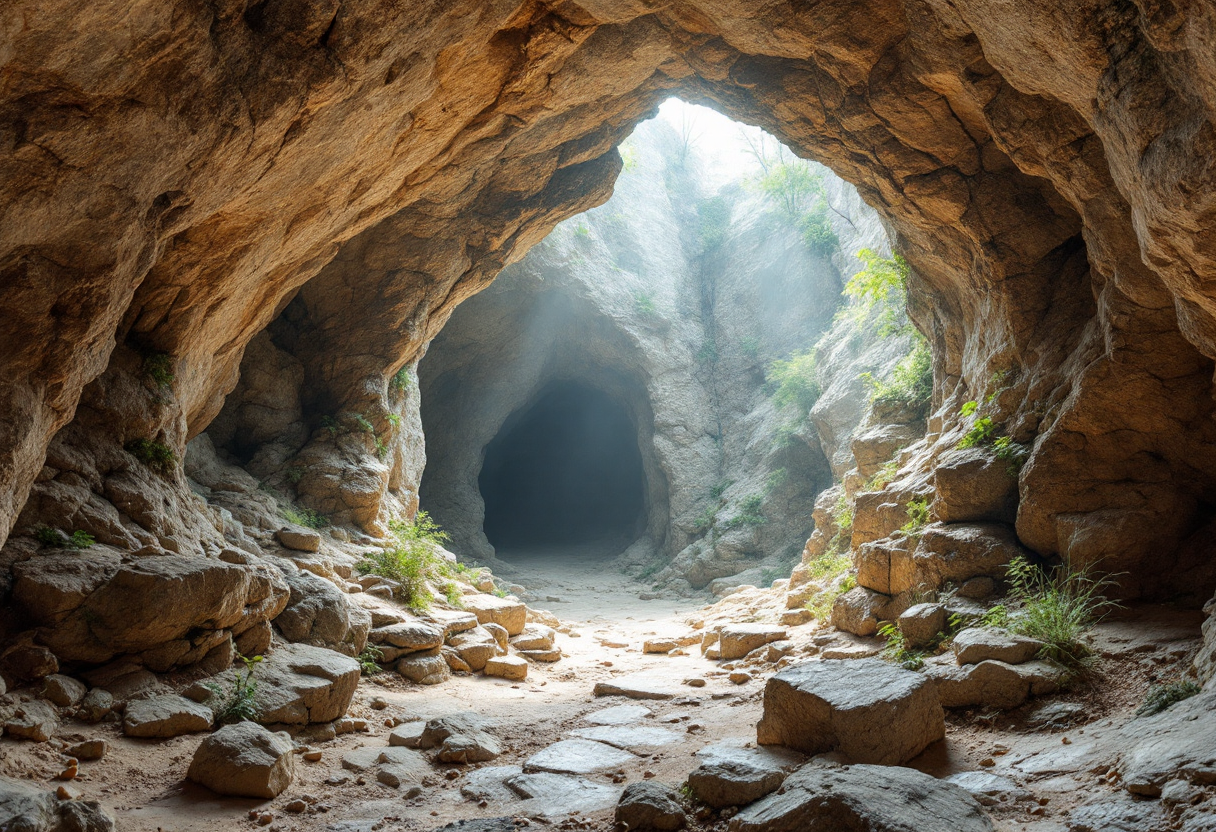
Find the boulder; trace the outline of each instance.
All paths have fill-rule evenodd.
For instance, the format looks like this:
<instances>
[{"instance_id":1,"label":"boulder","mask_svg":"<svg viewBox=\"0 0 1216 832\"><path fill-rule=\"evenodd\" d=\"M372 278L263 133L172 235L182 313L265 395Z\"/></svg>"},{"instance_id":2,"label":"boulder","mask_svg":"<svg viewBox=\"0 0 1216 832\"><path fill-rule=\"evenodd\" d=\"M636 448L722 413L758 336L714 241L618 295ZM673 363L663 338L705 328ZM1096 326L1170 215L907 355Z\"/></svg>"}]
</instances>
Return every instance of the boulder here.
<instances>
[{"instance_id":1,"label":"boulder","mask_svg":"<svg viewBox=\"0 0 1216 832\"><path fill-rule=\"evenodd\" d=\"M502 753L501 744L487 729L494 725L492 721L474 713L467 712L433 719L428 722L418 738L417 747L425 749L439 748L437 758L440 762L457 763L471 763L492 761Z\"/></svg>"},{"instance_id":2,"label":"boulder","mask_svg":"<svg viewBox=\"0 0 1216 832\"><path fill-rule=\"evenodd\" d=\"M1027 554L1019 543L1012 526L1002 523L932 523L922 530L919 542L913 555L914 584L910 588L939 589L947 583L960 585L972 578L980 576L1003 579L1007 565L1014 557Z\"/></svg>"},{"instance_id":3,"label":"boulder","mask_svg":"<svg viewBox=\"0 0 1216 832\"><path fill-rule=\"evenodd\" d=\"M441 649L441 654L450 669L453 673L474 673L472 668L453 647L445 645Z\"/></svg>"},{"instance_id":4,"label":"boulder","mask_svg":"<svg viewBox=\"0 0 1216 832\"><path fill-rule=\"evenodd\" d=\"M915 648L922 648L935 644L948 628L948 612L944 606L934 603L921 603L913 606L901 613L897 620L898 626L908 645Z\"/></svg>"},{"instance_id":5,"label":"boulder","mask_svg":"<svg viewBox=\"0 0 1216 832\"><path fill-rule=\"evenodd\" d=\"M371 614L349 600L347 595L330 581L305 570L295 568L288 564L283 566L283 575L290 589L289 602L273 622L288 641L321 647L352 656L358 656L365 648L371 625Z\"/></svg>"},{"instance_id":6,"label":"boulder","mask_svg":"<svg viewBox=\"0 0 1216 832\"><path fill-rule=\"evenodd\" d=\"M1020 664L1032 660L1044 645L1042 641L1008 632L1000 628L974 627L962 631L955 636L952 643L953 653L959 665L974 664L988 660L993 660L1011 664Z\"/></svg>"},{"instance_id":7,"label":"boulder","mask_svg":"<svg viewBox=\"0 0 1216 832\"><path fill-rule=\"evenodd\" d=\"M60 800L54 791L42 789L30 784L0 776L0 828L9 832L112 832L116 828L114 820L98 802L90 800Z\"/></svg>"},{"instance_id":8,"label":"boulder","mask_svg":"<svg viewBox=\"0 0 1216 832\"><path fill-rule=\"evenodd\" d=\"M114 704L113 696L108 691L98 688L93 688L85 696L76 712L76 718L84 722L93 723L101 721L113 710Z\"/></svg>"},{"instance_id":9,"label":"boulder","mask_svg":"<svg viewBox=\"0 0 1216 832\"><path fill-rule=\"evenodd\" d=\"M103 739L93 739L82 741L69 746L64 750L67 755L82 761L94 761L104 758L109 748L107 741Z\"/></svg>"},{"instance_id":10,"label":"boulder","mask_svg":"<svg viewBox=\"0 0 1216 832\"><path fill-rule=\"evenodd\" d=\"M563 656L560 650L556 648L545 650L521 650L517 652L517 656L534 662L553 663L561 660Z\"/></svg>"},{"instance_id":11,"label":"boulder","mask_svg":"<svg viewBox=\"0 0 1216 832\"><path fill-rule=\"evenodd\" d=\"M668 787L656 781L650 780L632 783L624 789L616 808L614 818L617 824L632 832L671 832L684 828L688 820L675 793Z\"/></svg>"},{"instance_id":12,"label":"boulder","mask_svg":"<svg viewBox=\"0 0 1216 832\"><path fill-rule=\"evenodd\" d=\"M840 630L862 636L872 636L877 632L880 621L889 620L892 603L890 597L860 586L841 595L835 600L831 613L831 625Z\"/></svg>"},{"instance_id":13,"label":"boulder","mask_svg":"<svg viewBox=\"0 0 1216 832\"><path fill-rule=\"evenodd\" d=\"M295 765L292 740L285 732L273 733L253 722L242 722L223 727L203 741L194 754L187 773L187 778L221 795L268 799L276 797L290 785L294 777Z\"/></svg>"},{"instance_id":14,"label":"boulder","mask_svg":"<svg viewBox=\"0 0 1216 832\"><path fill-rule=\"evenodd\" d=\"M417 651L430 650L442 645L444 637L443 628L420 621L407 621L373 629L368 636L368 640L376 644L387 644L406 651Z\"/></svg>"},{"instance_id":15,"label":"boulder","mask_svg":"<svg viewBox=\"0 0 1216 832\"><path fill-rule=\"evenodd\" d=\"M36 681L57 673L59 669L59 663L54 653L46 647L29 643L21 643L8 647L0 656L0 674L18 682Z\"/></svg>"},{"instance_id":16,"label":"boulder","mask_svg":"<svg viewBox=\"0 0 1216 832\"><path fill-rule=\"evenodd\" d=\"M524 659L517 656L497 656L489 659L484 667L484 671L487 676L493 676L502 678L512 681L521 681L526 678L528 671L528 662Z\"/></svg>"},{"instance_id":17,"label":"boulder","mask_svg":"<svg viewBox=\"0 0 1216 832\"><path fill-rule=\"evenodd\" d=\"M330 722L345 715L356 690L361 673L359 663L354 659L327 649L303 644L288 644L277 648L257 665L254 675L257 685L255 701L258 709L258 721L266 724L279 723L294 725ZM231 690L235 669L215 678L222 691Z\"/></svg>"},{"instance_id":18,"label":"boulder","mask_svg":"<svg viewBox=\"0 0 1216 832\"><path fill-rule=\"evenodd\" d=\"M621 696L637 700L665 700L672 699L684 693L670 677L657 675L652 672L638 672L595 683L593 693L596 697L607 696Z\"/></svg>"},{"instance_id":19,"label":"boulder","mask_svg":"<svg viewBox=\"0 0 1216 832\"><path fill-rule=\"evenodd\" d=\"M933 472L934 487L933 514L935 520L950 523L987 520L1013 523L1016 518L1018 498L1017 472L1008 461L999 459L986 448L969 448L948 451L937 459Z\"/></svg>"},{"instance_id":20,"label":"boulder","mask_svg":"<svg viewBox=\"0 0 1216 832\"><path fill-rule=\"evenodd\" d=\"M984 771L966 771L947 776L944 780L962 788L974 797L981 805L988 806L1031 800L1034 796L1029 790L1020 786L1010 778Z\"/></svg>"},{"instance_id":21,"label":"boulder","mask_svg":"<svg viewBox=\"0 0 1216 832\"><path fill-rule=\"evenodd\" d=\"M925 676L878 659L810 661L784 670L769 679L764 692L763 716L757 726L757 741L764 745L781 745L811 754L836 751L849 761L896 765L911 759L945 734L944 714L933 682Z\"/></svg>"},{"instance_id":22,"label":"boulder","mask_svg":"<svg viewBox=\"0 0 1216 832\"><path fill-rule=\"evenodd\" d=\"M944 708L979 706L998 709L1008 709L1020 706L1032 695L1042 695L1057 690L1063 670L1045 662L1037 661L1014 665L989 659L973 665L958 665L946 655L927 660L924 670L925 675L935 683L939 700Z\"/></svg>"},{"instance_id":23,"label":"boulder","mask_svg":"<svg viewBox=\"0 0 1216 832\"><path fill-rule=\"evenodd\" d=\"M992 832L994 827L977 801L963 789L910 768L869 765L831 766L810 763L788 777L779 793L773 794L748 807L732 819L728 828L732 832L775 832L780 829L803 832L835 832L839 830L864 830L868 832Z\"/></svg>"},{"instance_id":24,"label":"boulder","mask_svg":"<svg viewBox=\"0 0 1216 832\"><path fill-rule=\"evenodd\" d=\"M427 723L421 720L415 720L398 725L390 732L388 740L389 746L394 747L418 748Z\"/></svg>"},{"instance_id":25,"label":"boulder","mask_svg":"<svg viewBox=\"0 0 1216 832\"><path fill-rule=\"evenodd\" d=\"M479 623L483 625L490 623L496 624L504 628L509 636L515 636L522 633L527 623L527 608L522 602L485 594L464 595L463 602L466 610L475 614Z\"/></svg>"},{"instance_id":26,"label":"boulder","mask_svg":"<svg viewBox=\"0 0 1216 832\"><path fill-rule=\"evenodd\" d=\"M615 769L638 760L632 753L596 741L581 739L566 739L548 746L525 760L523 766L524 772L545 772L582 775Z\"/></svg>"},{"instance_id":27,"label":"boulder","mask_svg":"<svg viewBox=\"0 0 1216 832\"><path fill-rule=\"evenodd\" d=\"M689 775L688 786L697 799L715 808L747 805L779 788L789 771L805 762L805 756L797 752L777 747L743 747L724 742L708 746L695 753L702 764Z\"/></svg>"},{"instance_id":28,"label":"boulder","mask_svg":"<svg viewBox=\"0 0 1216 832\"><path fill-rule=\"evenodd\" d=\"M313 530L298 526L286 526L276 531L274 537L278 543L288 549L297 551L314 553L319 551L321 544L321 535Z\"/></svg>"},{"instance_id":29,"label":"boulder","mask_svg":"<svg viewBox=\"0 0 1216 832\"><path fill-rule=\"evenodd\" d=\"M124 713L123 730L127 736L145 738L167 738L210 730L215 720L212 710L207 706L178 695L163 695L129 702Z\"/></svg>"},{"instance_id":30,"label":"boulder","mask_svg":"<svg viewBox=\"0 0 1216 832\"><path fill-rule=\"evenodd\" d=\"M420 652L409 655L399 660L396 665L397 672L405 678L418 684L427 685L439 684L451 678L451 669L439 649L432 652Z\"/></svg>"},{"instance_id":31,"label":"boulder","mask_svg":"<svg viewBox=\"0 0 1216 832\"><path fill-rule=\"evenodd\" d=\"M55 705L67 708L75 707L87 696L88 689L83 683L70 677L58 674L53 674L45 678L43 688L43 695Z\"/></svg>"},{"instance_id":32,"label":"boulder","mask_svg":"<svg viewBox=\"0 0 1216 832\"><path fill-rule=\"evenodd\" d=\"M40 742L47 742L59 727L59 718L53 707L42 700L33 700L19 705L11 715L4 722L4 733L9 737Z\"/></svg>"},{"instance_id":33,"label":"boulder","mask_svg":"<svg viewBox=\"0 0 1216 832\"><path fill-rule=\"evenodd\" d=\"M719 646L721 658L727 660L741 658L757 648L769 643L785 639L788 633L784 628L772 625L743 623L724 625L719 632Z\"/></svg>"},{"instance_id":34,"label":"boulder","mask_svg":"<svg viewBox=\"0 0 1216 832\"><path fill-rule=\"evenodd\" d=\"M491 622L487 622L480 625L486 632L490 633L497 642L503 651L507 651L509 640L509 634L505 628L498 624Z\"/></svg>"},{"instance_id":35,"label":"boulder","mask_svg":"<svg viewBox=\"0 0 1216 832\"><path fill-rule=\"evenodd\" d=\"M1134 719L1119 730L1116 741L1120 762L1118 766L1125 788L1136 796L1159 797L1165 784L1172 780L1183 779L1206 784L1211 783L1216 766L1216 690L1206 690L1155 715Z\"/></svg>"},{"instance_id":36,"label":"boulder","mask_svg":"<svg viewBox=\"0 0 1216 832\"><path fill-rule=\"evenodd\" d=\"M858 586L885 595L891 595L916 589L916 579L911 567L913 547L917 544L914 538L901 534L865 543L857 548L855 558Z\"/></svg>"},{"instance_id":37,"label":"boulder","mask_svg":"<svg viewBox=\"0 0 1216 832\"><path fill-rule=\"evenodd\" d=\"M519 651L547 651L553 648L556 634L553 628L540 624L527 624L523 631L510 639L510 645Z\"/></svg>"},{"instance_id":38,"label":"boulder","mask_svg":"<svg viewBox=\"0 0 1216 832\"><path fill-rule=\"evenodd\" d=\"M472 629L462 632L450 637L449 643L473 672L481 672L485 667L486 663L489 659L501 654L505 650L491 632L484 627L478 626ZM505 640L505 630L503 636Z\"/></svg>"}]
</instances>

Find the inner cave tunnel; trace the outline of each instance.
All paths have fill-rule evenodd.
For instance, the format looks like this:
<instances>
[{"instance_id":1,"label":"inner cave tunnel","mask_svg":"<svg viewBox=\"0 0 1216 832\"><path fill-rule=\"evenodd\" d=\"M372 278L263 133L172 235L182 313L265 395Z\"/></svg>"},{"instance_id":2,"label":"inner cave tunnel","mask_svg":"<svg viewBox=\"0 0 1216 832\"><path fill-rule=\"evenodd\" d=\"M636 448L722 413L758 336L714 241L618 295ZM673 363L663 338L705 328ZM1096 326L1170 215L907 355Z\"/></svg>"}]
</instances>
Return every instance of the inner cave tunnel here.
<instances>
[{"instance_id":1,"label":"inner cave tunnel","mask_svg":"<svg viewBox=\"0 0 1216 832\"><path fill-rule=\"evenodd\" d=\"M635 423L625 408L605 392L582 383L567 380L550 382L531 402L511 415L486 449L478 483L485 506L484 533L494 547L517 551L560 545L574 545L613 541L630 542L646 527L645 479Z\"/></svg>"}]
</instances>

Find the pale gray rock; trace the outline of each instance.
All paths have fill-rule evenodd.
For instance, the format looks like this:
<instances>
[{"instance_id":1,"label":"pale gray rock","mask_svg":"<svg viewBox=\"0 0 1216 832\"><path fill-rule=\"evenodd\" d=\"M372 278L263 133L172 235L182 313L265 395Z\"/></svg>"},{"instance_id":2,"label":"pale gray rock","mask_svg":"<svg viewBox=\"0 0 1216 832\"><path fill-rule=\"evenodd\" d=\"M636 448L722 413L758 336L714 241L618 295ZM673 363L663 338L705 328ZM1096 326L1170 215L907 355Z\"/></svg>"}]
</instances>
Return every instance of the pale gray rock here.
<instances>
[{"instance_id":1,"label":"pale gray rock","mask_svg":"<svg viewBox=\"0 0 1216 832\"><path fill-rule=\"evenodd\" d=\"M654 749L679 742L683 735L661 727L628 725L622 726L605 725L578 729L572 732L573 736L603 743L638 754L642 754Z\"/></svg>"},{"instance_id":2,"label":"pale gray rock","mask_svg":"<svg viewBox=\"0 0 1216 832\"><path fill-rule=\"evenodd\" d=\"M123 731L127 736L149 738L167 738L210 730L216 718L211 708L181 696L173 695L164 695L129 702L124 712Z\"/></svg>"},{"instance_id":3,"label":"pale gray rock","mask_svg":"<svg viewBox=\"0 0 1216 832\"><path fill-rule=\"evenodd\" d=\"M769 679L765 687L763 716L757 726L757 742L766 745L781 745L811 754L836 751L850 761L895 764L905 762L945 735L944 714L933 682L924 676L877 659L809 661L782 671Z\"/></svg>"},{"instance_id":4,"label":"pale gray rock","mask_svg":"<svg viewBox=\"0 0 1216 832\"><path fill-rule=\"evenodd\" d=\"M964 789L909 768L863 765L833 767L809 764L788 777L779 793L773 794L748 807L730 821L729 832L776 832L782 830L805 832L833 832L844 829L856 829L868 832L992 832L993 826L980 805Z\"/></svg>"},{"instance_id":5,"label":"pale gray rock","mask_svg":"<svg viewBox=\"0 0 1216 832\"><path fill-rule=\"evenodd\" d=\"M527 817L547 819L563 819L572 813L584 815L608 809L615 805L623 789L619 787L597 782L581 777L549 772L527 772L525 767L525 773L508 778L505 784L524 801L515 806L519 813Z\"/></svg>"},{"instance_id":6,"label":"pale gray rock","mask_svg":"<svg viewBox=\"0 0 1216 832\"><path fill-rule=\"evenodd\" d=\"M70 677L58 674L53 674L44 678L43 695L57 706L68 708L77 706L87 694L88 688L81 682Z\"/></svg>"},{"instance_id":7,"label":"pale gray rock","mask_svg":"<svg viewBox=\"0 0 1216 832\"><path fill-rule=\"evenodd\" d=\"M98 802L90 800L59 800L53 790L0 776L0 828L8 832L111 832L116 828L114 820Z\"/></svg>"},{"instance_id":8,"label":"pale gray rock","mask_svg":"<svg viewBox=\"0 0 1216 832\"><path fill-rule=\"evenodd\" d=\"M59 718L53 707L46 702L39 700L33 700L19 704L9 717L4 722L4 734L12 738L30 740L37 742L46 742L54 735L59 726Z\"/></svg>"},{"instance_id":9,"label":"pale gray rock","mask_svg":"<svg viewBox=\"0 0 1216 832\"><path fill-rule=\"evenodd\" d=\"M637 761L637 757L630 753L599 742L582 739L567 739L553 744L527 758L522 765L526 773L544 772L581 775L611 770Z\"/></svg>"},{"instance_id":10,"label":"pale gray rock","mask_svg":"<svg viewBox=\"0 0 1216 832\"><path fill-rule=\"evenodd\" d=\"M614 817L617 824L633 832L672 832L684 828L687 822L685 813L675 793L667 785L652 780L632 783L625 788L617 804Z\"/></svg>"},{"instance_id":11,"label":"pale gray rock","mask_svg":"<svg viewBox=\"0 0 1216 832\"><path fill-rule=\"evenodd\" d=\"M1069 832L1146 832L1150 830L1167 829L1167 813L1159 801L1138 800L1125 793L1113 793L1097 796L1069 813L1067 820ZM1196 827L1185 827L1189 830Z\"/></svg>"},{"instance_id":12,"label":"pale gray rock","mask_svg":"<svg viewBox=\"0 0 1216 832\"><path fill-rule=\"evenodd\" d=\"M611 696L620 696L637 700L669 700L685 693L668 678L658 677L654 673L644 672L621 676L596 683L593 692L596 697Z\"/></svg>"},{"instance_id":13,"label":"pale gray rock","mask_svg":"<svg viewBox=\"0 0 1216 832\"><path fill-rule=\"evenodd\" d=\"M194 754L186 777L220 795L272 799L289 787L295 775L294 744L285 732L273 733L254 722L243 722L221 728L202 742Z\"/></svg>"},{"instance_id":14,"label":"pale gray rock","mask_svg":"<svg viewBox=\"0 0 1216 832\"><path fill-rule=\"evenodd\" d=\"M352 658L325 648L301 644L287 644L277 648L255 667L254 678L257 683L255 701L258 711L258 721L267 724L279 723L293 725L330 722L344 716L354 695L361 673L359 663ZM214 678L223 694L232 689L234 669Z\"/></svg>"},{"instance_id":15,"label":"pale gray rock","mask_svg":"<svg viewBox=\"0 0 1216 832\"><path fill-rule=\"evenodd\" d=\"M491 761L501 755L502 747L498 740L490 731L495 722L476 713L466 712L432 719L427 723L418 738L417 747L425 749L438 748L437 758L440 762L457 763L475 763Z\"/></svg>"},{"instance_id":16,"label":"pale gray rock","mask_svg":"<svg viewBox=\"0 0 1216 832\"><path fill-rule=\"evenodd\" d=\"M451 670L447 662L437 649L432 653L414 653L399 660L396 665L397 672L405 678L418 684L427 685L439 684L451 678Z\"/></svg>"},{"instance_id":17,"label":"pale gray rock","mask_svg":"<svg viewBox=\"0 0 1216 832\"><path fill-rule=\"evenodd\" d=\"M1043 642L1032 638L1015 634L999 628L981 627L974 627L958 632L952 643L952 649L959 665L974 664L988 660L995 660L1010 664L1019 664L1032 660L1043 646Z\"/></svg>"},{"instance_id":18,"label":"pale gray rock","mask_svg":"<svg viewBox=\"0 0 1216 832\"><path fill-rule=\"evenodd\" d=\"M93 688L85 696L76 712L76 717L82 721L90 723L95 723L100 721L111 712L114 706L113 696L107 691L99 688Z\"/></svg>"},{"instance_id":19,"label":"pale gray rock","mask_svg":"<svg viewBox=\"0 0 1216 832\"><path fill-rule=\"evenodd\" d=\"M942 779L965 790L984 806L993 806L1002 803L1030 800L1033 796L1030 791L1020 786L1013 779L985 771L968 771L950 775Z\"/></svg>"},{"instance_id":20,"label":"pale gray rock","mask_svg":"<svg viewBox=\"0 0 1216 832\"><path fill-rule=\"evenodd\" d=\"M593 712L583 717L584 721L597 725L626 725L635 723L649 716L653 713L650 709L640 705L620 705Z\"/></svg>"}]
</instances>

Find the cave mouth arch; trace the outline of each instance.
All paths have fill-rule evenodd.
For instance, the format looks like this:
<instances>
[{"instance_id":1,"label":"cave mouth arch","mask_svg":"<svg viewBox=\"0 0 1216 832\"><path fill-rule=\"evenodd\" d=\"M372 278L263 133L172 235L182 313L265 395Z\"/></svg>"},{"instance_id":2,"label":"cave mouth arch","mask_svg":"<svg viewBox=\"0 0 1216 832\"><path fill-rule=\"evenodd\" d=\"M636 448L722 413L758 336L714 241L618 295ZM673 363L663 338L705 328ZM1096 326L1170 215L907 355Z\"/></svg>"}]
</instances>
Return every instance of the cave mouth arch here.
<instances>
[{"instance_id":1,"label":"cave mouth arch","mask_svg":"<svg viewBox=\"0 0 1216 832\"><path fill-rule=\"evenodd\" d=\"M513 551L569 545L620 543L622 550L643 533L647 520L645 472L638 442L638 429L626 406L598 388L575 380L550 381L536 396L509 417L485 449L478 484L485 506L484 532L493 547Z\"/></svg>"}]
</instances>

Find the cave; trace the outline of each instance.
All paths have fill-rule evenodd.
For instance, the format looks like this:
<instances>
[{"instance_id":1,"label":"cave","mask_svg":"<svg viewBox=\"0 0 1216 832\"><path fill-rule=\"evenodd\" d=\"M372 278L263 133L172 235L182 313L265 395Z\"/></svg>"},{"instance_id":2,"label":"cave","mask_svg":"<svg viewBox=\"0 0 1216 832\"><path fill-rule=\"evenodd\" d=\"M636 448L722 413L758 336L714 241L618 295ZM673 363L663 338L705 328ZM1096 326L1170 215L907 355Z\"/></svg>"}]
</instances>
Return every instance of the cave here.
<instances>
[{"instance_id":1,"label":"cave","mask_svg":"<svg viewBox=\"0 0 1216 832\"><path fill-rule=\"evenodd\" d=\"M573 381L550 383L526 408L512 415L485 449L485 459L478 482L485 505L484 533L492 545L504 552L603 542L625 548L645 526L645 481L636 428L623 406L601 391Z\"/></svg>"}]
</instances>

